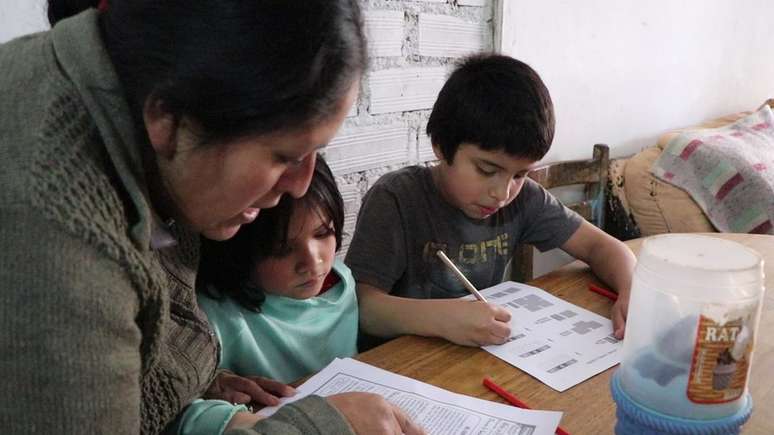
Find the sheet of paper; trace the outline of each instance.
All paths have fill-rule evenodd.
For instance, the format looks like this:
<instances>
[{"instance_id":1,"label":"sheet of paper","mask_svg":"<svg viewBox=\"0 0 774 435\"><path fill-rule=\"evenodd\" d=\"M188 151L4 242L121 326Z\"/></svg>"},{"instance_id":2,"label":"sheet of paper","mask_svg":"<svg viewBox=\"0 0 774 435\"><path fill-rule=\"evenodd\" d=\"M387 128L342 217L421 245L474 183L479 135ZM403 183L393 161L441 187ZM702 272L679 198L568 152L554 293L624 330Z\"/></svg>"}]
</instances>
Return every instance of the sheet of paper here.
<instances>
[{"instance_id":1,"label":"sheet of paper","mask_svg":"<svg viewBox=\"0 0 774 435\"><path fill-rule=\"evenodd\" d=\"M552 388L561 392L619 363L622 343L613 336L613 328L610 320L554 296L536 287L509 281L480 291L490 302L502 306L512 312L511 335L508 342L502 345L482 347L487 351L531 375Z\"/></svg>"},{"instance_id":2,"label":"sheet of paper","mask_svg":"<svg viewBox=\"0 0 774 435\"><path fill-rule=\"evenodd\" d=\"M355 360L347 358L334 360L331 364L297 388L297 395L283 400L280 406L313 394L325 396L346 392L368 392L380 395L403 410L430 434L445 435L493 435L502 434L535 435L553 435L561 418L562 412L527 410L458 394L406 377L389 372ZM263 408L259 413L266 416L275 412L279 407Z\"/></svg>"}]
</instances>

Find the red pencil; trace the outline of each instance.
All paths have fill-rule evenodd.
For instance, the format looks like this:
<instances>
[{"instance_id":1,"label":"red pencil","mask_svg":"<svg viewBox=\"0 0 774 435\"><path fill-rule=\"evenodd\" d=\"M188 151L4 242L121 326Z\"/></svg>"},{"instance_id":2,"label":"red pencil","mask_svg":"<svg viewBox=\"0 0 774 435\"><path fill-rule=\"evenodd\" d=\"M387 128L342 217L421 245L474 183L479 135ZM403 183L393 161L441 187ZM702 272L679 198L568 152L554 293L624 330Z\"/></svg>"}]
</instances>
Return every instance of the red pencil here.
<instances>
[{"instance_id":1,"label":"red pencil","mask_svg":"<svg viewBox=\"0 0 774 435\"><path fill-rule=\"evenodd\" d=\"M606 297L614 301L618 300L618 295L615 293L609 290L600 287L590 283L588 287L590 291L597 293Z\"/></svg>"},{"instance_id":2,"label":"red pencil","mask_svg":"<svg viewBox=\"0 0 774 435\"><path fill-rule=\"evenodd\" d=\"M483 385L514 406L525 409L531 409L528 405L520 400L514 395L497 384L486 376L483 380ZM559 435L569 435L569 433L560 427L557 428L555 433Z\"/></svg>"}]
</instances>

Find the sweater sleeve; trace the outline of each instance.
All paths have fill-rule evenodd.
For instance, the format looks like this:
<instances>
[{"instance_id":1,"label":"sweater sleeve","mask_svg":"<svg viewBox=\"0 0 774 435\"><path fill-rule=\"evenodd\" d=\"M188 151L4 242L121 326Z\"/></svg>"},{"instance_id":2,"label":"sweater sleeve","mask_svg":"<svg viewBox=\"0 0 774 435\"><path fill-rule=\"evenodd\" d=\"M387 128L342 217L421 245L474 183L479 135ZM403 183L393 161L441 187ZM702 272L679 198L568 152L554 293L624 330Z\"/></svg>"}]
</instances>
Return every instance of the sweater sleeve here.
<instances>
[{"instance_id":1,"label":"sweater sleeve","mask_svg":"<svg viewBox=\"0 0 774 435\"><path fill-rule=\"evenodd\" d=\"M139 308L138 296L125 271L98 248L71 235L32 209L3 205L0 209L0 346L0 373L4 374L0 387L0 425L5 433L94 433L139 434L140 430L141 333L135 321Z\"/></svg>"},{"instance_id":2,"label":"sweater sleeve","mask_svg":"<svg viewBox=\"0 0 774 435\"><path fill-rule=\"evenodd\" d=\"M312 395L282 407L271 417L261 420L252 429L237 429L228 431L225 435L350 435L354 435L352 428L346 420L337 410L321 397Z\"/></svg>"}]
</instances>

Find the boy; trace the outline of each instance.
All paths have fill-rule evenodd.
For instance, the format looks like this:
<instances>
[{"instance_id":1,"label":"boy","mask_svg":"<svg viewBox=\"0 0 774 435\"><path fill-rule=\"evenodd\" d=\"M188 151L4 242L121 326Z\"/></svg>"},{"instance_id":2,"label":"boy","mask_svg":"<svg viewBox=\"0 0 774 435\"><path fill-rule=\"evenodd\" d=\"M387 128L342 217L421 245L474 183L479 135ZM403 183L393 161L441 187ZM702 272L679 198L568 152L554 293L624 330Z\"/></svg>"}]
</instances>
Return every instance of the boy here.
<instances>
[{"instance_id":1,"label":"boy","mask_svg":"<svg viewBox=\"0 0 774 435\"><path fill-rule=\"evenodd\" d=\"M543 251L558 247L589 264L594 272L620 294L612 312L616 337L622 338L635 258L626 246L589 223L563 205L526 175L549 150L554 134L553 108L549 93L536 72L518 60L503 55L479 55L466 59L452 74L440 92L426 128L440 163L432 167L415 166L399 169L380 178L364 197L356 228L345 260L357 281L361 328L369 334L385 337L407 334L441 337L461 345L503 344L510 336L510 313L501 307L480 302L451 299L469 294L437 257L436 250L443 250L478 289L501 283L506 265L518 244L529 243Z\"/></svg>"}]
</instances>

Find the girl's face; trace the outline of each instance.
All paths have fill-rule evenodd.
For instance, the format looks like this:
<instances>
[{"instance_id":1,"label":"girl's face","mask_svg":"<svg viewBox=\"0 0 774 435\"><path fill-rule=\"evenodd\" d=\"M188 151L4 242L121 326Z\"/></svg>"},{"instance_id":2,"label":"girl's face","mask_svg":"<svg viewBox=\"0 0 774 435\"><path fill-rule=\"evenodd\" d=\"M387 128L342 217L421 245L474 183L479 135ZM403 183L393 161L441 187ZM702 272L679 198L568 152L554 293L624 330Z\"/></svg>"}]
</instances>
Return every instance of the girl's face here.
<instances>
[{"instance_id":1,"label":"girl's face","mask_svg":"<svg viewBox=\"0 0 774 435\"><path fill-rule=\"evenodd\" d=\"M229 143L210 146L197 145L195 138L183 128L174 130L164 123L164 118L146 119L151 139L157 151L157 159L164 195L168 198L167 205L172 208L171 214L190 228L213 240L223 240L231 238L241 226L254 220L262 209L276 206L282 195L287 193L296 198L303 196L308 188L314 168L316 152L327 144L334 136L356 98L358 86L357 80L334 109L333 115L317 123L294 130L277 132L256 137L246 138Z\"/></svg>"},{"instance_id":2,"label":"girl's face","mask_svg":"<svg viewBox=\"0 0 774 435\"><path fill-rule=\"evenodd\" d=\"M318 208L301 206L295 209L289 222L287 248L278 255L264 259L253 270L251 280L262 288L266 293L298 299L306 299L319 295L324 280L332 268L336 247L335 232L331 219L321 219L322 214Z\"/></svg>"}]
</instances>

